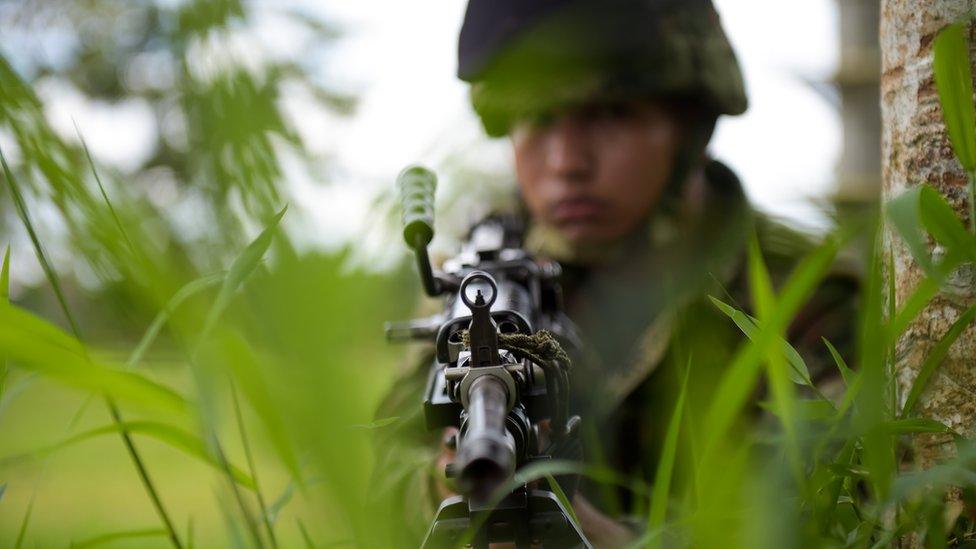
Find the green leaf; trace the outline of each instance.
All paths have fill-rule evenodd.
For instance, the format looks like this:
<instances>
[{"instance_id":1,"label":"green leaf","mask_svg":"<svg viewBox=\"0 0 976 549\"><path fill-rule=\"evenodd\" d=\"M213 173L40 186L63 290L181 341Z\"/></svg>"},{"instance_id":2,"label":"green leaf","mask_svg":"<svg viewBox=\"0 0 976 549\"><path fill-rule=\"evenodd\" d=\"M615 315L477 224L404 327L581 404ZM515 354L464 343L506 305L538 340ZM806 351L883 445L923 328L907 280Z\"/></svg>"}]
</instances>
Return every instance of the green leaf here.
<instances>
[{"instance_id":1,"label":"green leaf","mask_svg":"<svg viewBox=\"0 0 976 549\"><path fill-rule=\"evenodd\" d=\"M894 226L898 234L904 241L914 259L932 280L928 285L934 287L925 289L929 293L934 293L942 279L967 258L973 259L976 255L974 240L963 228L956 214L938 191L927 185L919 185L888 202L886 209L888 219ZM925 237L926 232L931 233L934 238L945 246L947 252L937 264L933 262ZM915 297L922 298L922 307L927 301L922 293ZM903 322L898 326L904 326ZM894 330L896 334L901 332Z\"/></svg>"},{"instance_id":2,"label":"green leaf","mask_svg":"<svg viewBox=\"0 0 976 549\"><path fill-rule=\"evenodd\" d=\"M846 386L850 386L854 373L848 366L846 362L834 346L825 338L821 338L831 355L839 371Z\"/></svg>"},{"instance_id":3,"label":"green leaf","mask_svg":"<svg viewBox=\"0 0 976 549\"><path fill-rule=\"evenodd\" d=\"M212 330L220 316L229 304L235 292L254 270L260 262L272 241L274 233L281 219L287 210L287 205L275 215L271 221L255 240L250 243L233 262L221 287L213 305L207 315L200 339L205 339Z\"/></svg>"},{"instance_id":4,"label":"green leaf","mask_svg":"<svg viewBox=\"0 0 976 549\"><path fill-rule=\"evenodd\" d=\"M90 358L79 341L51 324L28 312L8 304L0 303L0 351L22 367L39 373L66 385L96 392L102 392L121 400L125 400L147 407L171 411L186 412L187 401L173 390L135 373L108 367Z\"/></svg>"},{"instance_id":5,"label":"green leaf","mask_svg":"<svg viewBox=\"0 0 976 549\"><path fill-rule=\"evenodd\" d=\"M939 283L937 279L930 277L926 277L920 281L911 294L905 301L900 309L887 327L885 337L889 343L895 342L938 292L939 288Z\"/></svg>"},{"instance_id":6,"label":"green leaf","mask_svg":"<svg viewBox=\"0 0 976 549\"><path fill-rule=\"evenodd\" d=\"M849 464L839 463L835 463L828 466L828 469L837 476L853 478L857 479L862 478L869 478L871 475L869 470Z\"/></svg>"},{"instance_id":7,"label":"green leaf","mask_svg":"<svg viewBox=\"0 0 976 549\"><path fill-rule=\"evenodd\" d=\"M930 186L926 185L921 188L919 199L920 217L923 224L932 236L946 248L948 255L968 258L970 261L976 260L976 243L973 236L966 230L956 213L939 192Z\"/></svg>"},{"instance_id":8,"label":"green leaf","mask_svg":"<svg viewBox=\"0 0 976 549\"><path fill-rule=\"evenodd\" d=\"M846 240L847 234L839 238L831 238L810 253L799 263L783 286L775 307L753 341L739 350L723 374L706 415L702 467L706 468L718 466L721 443L746 403L755 385L762 359L766 356L770 348L780 342L778 334L783 332L797 312L809 298L832 264L842 242Z\"/></svg>"},{"instance_id":9,"label":"green leaf","mask_svg":"<svg viewBox=\"0 0 976 549\"><path fill-rule=\"evenodd\" d=\"M716 307L730 318L737 326L750 340L754 340L759 331L759 323L757 319L709 295L709 298ZM806 386L812 385L807 365L796 349L788 342L780 338L784 353L790 366L788 373L791 380L795 383Z\"/></svg>"},{"instance_id":10,"label":"green leaf","mask_svg":"<svg viewBox=\"0 0 976 549\"><path fill-rule=\"evenodd\" d=\"M168 537L168 531L164 529L154 528L141 529L113 532L100 535L77 542L72 542L70 547L79 549L104 545L123 540L129 540L139 538L164 537Z\"/></svg>"},{"instance_id":11,"label":"green leaf","mask_svg":"<svg viewBox=\"0 0 976 549\"><path fill-rule=\"evenodd\" d=\"M928 354L910 390L901 414L903 418L907 417L912 411L928 382L946 356L953 343L972 322L976 316L976 304L962 313Z\"/></svg>"},{"instance_id":12,"label":"green leaf","mask_svg":"<svg viewBox=\"0 0 976 549\"><path fill-rule=\"evenodd\" d=\"M841 475L837 475L832 478L824 488L827 492L828 496L825 501L827 506L823 511L821 522L821 528L826 529L831 527L838 520L835 514L838 503L845 499L847 503L855 504L850 498L841 497L840 495L845 483L845 477ZM842 464L851 465L854 461L856 453L856 439L849 438L837 455L835 461Z\"/></svg>"},{"instance_id":13,"label":"green leaf","mask_svg":"<svg viewBox=\"0 0 976 549\"><path fill-rule=\"evenodd\" d=\"M900 419L887 422L886 429L891 433L896 435L922 433L941 433L956 434L953 430L942 423L932 419L926 418L909 418L907 419Z\"/></svg>"},{"instance_id":14,"label":"green leaf","mask_svg":"<svg viewBox=\"0 0 976 549\"><path fill-rule=\"evenodd\" d=\"M357 424L352 426L353 428L369 430L375 429L387 426L399 421L400 417L398 415L393 417L379 419L367 424Z\"/></svg>"},{"instance_id":15,"label":"green leaf","mask_svg":"<svg viewBox=\"0 0 976 549\"><path fill-rule=\"evenodd\" d=\"M897 232L907 246L912 256L919 265L931 275L932 267L931 256L924 238L924 227L921 220L920 207L920 197L922 186L917 186L910 189L888 202L886 206L887 219L893 224Z\"/></svg>"},{"instance_id":16,"label":"green leaf","mask_svg":"<svg viewBox=\"0 0 976 549\"><path fill-rule=\"evenodd\" d=\"M957 157L967 173L976 170L976 111L973 104L973 87L970 66L968 42L966 38L966 27L964 23L954 23L941 30L936 37L933 46L934 52L933 69L940 102L951 143Z\"/></svg>"}]
</instances>

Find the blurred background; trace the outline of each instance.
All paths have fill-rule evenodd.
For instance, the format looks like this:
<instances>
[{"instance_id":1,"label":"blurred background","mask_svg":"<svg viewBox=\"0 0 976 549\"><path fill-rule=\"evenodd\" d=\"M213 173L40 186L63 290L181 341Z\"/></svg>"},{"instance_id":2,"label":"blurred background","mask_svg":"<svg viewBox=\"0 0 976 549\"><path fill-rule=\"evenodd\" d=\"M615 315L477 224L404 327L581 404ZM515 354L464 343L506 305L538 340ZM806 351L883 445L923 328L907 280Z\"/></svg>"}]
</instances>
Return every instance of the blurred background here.
<instances>
[{"instance_id":1,"label":"blurred background","mask_svg":"<svg viewBox=\"0 0 976 549\"><path fill-rule=\"evenodd\" d=\"M437 250L450 254L468 223L513 189L509 143L484 137L455 72L455 43L465 3L460 0L371 1L119 0L0 0L0 149L12 168L30 223L25 223L10 185L0 187L0 248L10 244L10 300L95 347L109 364L124 364L174 294L199 278L226 272L266 227L275 240L223 315L234 319L206 329L213 341L192 343L215 300L217 283L187 299L134 365L150 379L176 388L198 406L193 415L125 408L135 418L152 417L194 433L220 433L228 455L240 465L247 456L232 403L235 389L203 394L209 378L192 367L203 355L255 368L235 374L267 505L280 504L280 535L292 545L306 535L322 543L341 541L360 518L349 516L370 466L368 439L376 401L390 383L405 352L383 343L382 320L409 316L419 291L399 238L391 194L394 177L407 163L422 162L441 174ZM823 233L839 209L876 200L879 187L878 2L873 0L715 1L745 73L751 107L744 116L720 121L710 152L737 170L754 205L808 232ZM113 541L99 537L115 531L122 543L165 545L152 507L116 435L87 434L111 423L104 405L88 393L13 365L0 389L0 545L47 546ZM233 516L233 491L211 465L154 436L139 443L181 534L203 546L224 545L248 535ZM296 470L329 489L295 494ZM53 270L46 274L26 225L32 226ZM289 207L277 229L274 214ZM66 297L61 304L51 278ZM73 331L66 307L80 328Z\"/></svg>"},{"instance_id":2,"label":"blurred background","mask_svg":"<svg viewBox=\"0 0 976 549\"><path fill-rule=\"evenodd\" d=\"M187 153L186 116L177 103L184 78L208 80L234 66L256 76L276 72L271 102L282 125L282 139L298 145L300 155L274 144L280 165L280 193L295 206L286 222L293 237L309 248L334 248L364 235L376 221L373 205L405 164L422 161L440 171L447 187L484 179L500 187L513 183L508 142L485 138L467 100L466 85L454 77L456 38L465 3L425 1L383 6L370 2L247 2L247 16L219 35L189 41L185 53L162 40L168 29L147 28L162 22L143 19L148 8L134 8L123 2L91 1L67 9L58 1L2 2L2 52L15 71L34 86L53 131L68 143L77 143L80 129L99 165L139 180L139 186L187 232L193 232L193 203L164 168L171 157ZM753 203L804 228L822 231L829 223L830 201L873 200L879 185L877 2L806 0L786 6L772 0L746 3L720 0L715 2L745 71L750 107L745 116L722 118L711 146L712 155L729 163L739 174ZM35 268L12 275L16 283L36 283L41 272ZM377 239L369 251L389 263L387 240ZM8 135L0 134L7 155L16 159L17 148ZM163 10L176 9L185 2L148 2ZM28 248L17 245L14 256L30 264ZM461 227L479 212L466 212L453 222ZM181 66L179 54L186 54L187 67Z\"/></svg>"}]
</instances>

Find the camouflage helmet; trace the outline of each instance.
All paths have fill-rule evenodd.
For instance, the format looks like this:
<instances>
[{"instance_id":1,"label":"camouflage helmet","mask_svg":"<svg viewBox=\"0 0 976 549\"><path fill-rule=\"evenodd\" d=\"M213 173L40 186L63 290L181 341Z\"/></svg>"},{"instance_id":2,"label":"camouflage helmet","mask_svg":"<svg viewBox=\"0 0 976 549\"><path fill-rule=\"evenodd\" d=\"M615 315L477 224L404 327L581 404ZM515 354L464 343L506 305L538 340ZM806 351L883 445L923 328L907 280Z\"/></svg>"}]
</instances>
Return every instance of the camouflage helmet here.
<instances>
[{"instance_id":1,"label":"camouflage helmet","mask_svg":"<svg viewBox=\"0 0 976 549\"><path fill-rule=\"evenodd\" d=\"M741 114L747 107L742 75L734 53L719 22L719 18L710 0L469 0L459 38L458 77L471 84L471 101L489 135L504 136L516 120L595 99L607 101L632 99L639 96L689 99L712 123L719 114Z\"/></svg>"}]
</instances>

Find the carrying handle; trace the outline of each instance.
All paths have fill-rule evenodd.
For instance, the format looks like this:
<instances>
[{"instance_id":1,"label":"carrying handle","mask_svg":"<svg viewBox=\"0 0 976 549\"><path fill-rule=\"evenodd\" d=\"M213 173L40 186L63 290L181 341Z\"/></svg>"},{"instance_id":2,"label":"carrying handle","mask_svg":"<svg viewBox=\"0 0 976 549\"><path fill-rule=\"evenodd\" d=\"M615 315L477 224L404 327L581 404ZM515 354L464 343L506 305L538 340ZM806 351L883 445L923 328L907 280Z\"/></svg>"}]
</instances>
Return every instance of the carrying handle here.
<instances>
[{"instance_id":1,"label":"carrying handle","mask_svg":"<svg viewBox=\"0 0 976 549\"><path fill-rule=\"evenodd\" d=\"M404 169L397 178L397 183L400 193L402 212L403 236L407 244L415 253L419 273L426 293L430 296L436 296L444 292L444 287L434 275L430 264L427 247L434 235L434 195L436 187L436 175L428 169L418 165L412 165Z\"/></svg>"}]
</instances>

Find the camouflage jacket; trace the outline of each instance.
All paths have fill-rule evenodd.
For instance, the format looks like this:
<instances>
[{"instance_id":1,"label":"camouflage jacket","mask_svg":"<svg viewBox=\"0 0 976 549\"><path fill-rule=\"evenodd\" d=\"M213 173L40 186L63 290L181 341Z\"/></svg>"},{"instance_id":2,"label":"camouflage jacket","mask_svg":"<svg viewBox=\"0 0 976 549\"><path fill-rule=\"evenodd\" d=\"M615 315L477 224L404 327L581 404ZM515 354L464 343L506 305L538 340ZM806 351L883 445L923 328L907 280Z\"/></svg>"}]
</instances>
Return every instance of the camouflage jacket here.
<instances>
[{"instance_id":1,"label":"camouflage jacket","mask_svg":"<svg viewBox=\"0 0 976 549\"><path fill-rule=\"evenodd\" d=\"M680 198L668 201L647 228L612 247L569 253L556 234L534 226L528 233L525 246L535 253L561 261L567 312L577 325L587 349L584 356L574 358L572 386L572 412L581 415L587 460L651 481L656 465L656 459L685 369L689 369L687 408L694 423L704 414L718 379L744 337L737 327L708 300L709 295L748 311L750 301L745 270L746 243L756 233L774 283L782 280L811 243L791 231L770 222L750 209L736 175L719 162L709 162L697 181L688 181ZM377 433L377 468L372 492L379 512L400 522L396 531L404 533L394 542L416 547L440 502L433 481L444 472L435 469L439 433L425 433L421 402L432 358L430 351L420 350L418 366L394 386L377 411L377 418L397 417L401 420ZM825 337L843 352L850 347L858 280L854 276L838 273L827 278L790 328L788 336L806 362L815 381L828 385L835 367L820 337ZM628 493L583 481L581 491L608 514L619 516L631 509Z\"/></svg>"}]
</instances>

